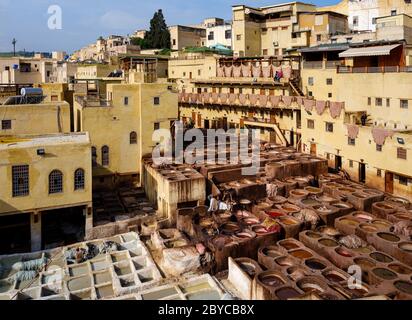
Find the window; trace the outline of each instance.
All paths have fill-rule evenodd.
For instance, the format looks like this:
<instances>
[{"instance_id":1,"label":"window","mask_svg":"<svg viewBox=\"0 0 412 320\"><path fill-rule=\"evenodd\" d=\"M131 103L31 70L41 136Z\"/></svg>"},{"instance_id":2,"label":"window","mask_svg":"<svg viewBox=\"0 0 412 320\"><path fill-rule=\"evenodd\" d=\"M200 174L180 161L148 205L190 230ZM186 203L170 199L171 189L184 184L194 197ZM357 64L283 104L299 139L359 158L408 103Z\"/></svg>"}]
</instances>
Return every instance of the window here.
<instances>
[{"instance_id":1,"label":"window","mask_svg":"<svg viewBox=\"0 0 412 320\"><path fill-rule=\"evenodd\" d=\"M126 107L129 103L129 97L124 97L124 105L126 105Z\"/></svg>"},{"instance_id":2,"label":"window","mask_svg":"<svg viewBox=\"0 0 412 320\"><path fill-rule=\"evenodd\" d=\"M281 30L288 30L288 26L283 26L282 25Z\"/></svg>"},{"instance_id":3,"label":"window","mask_svg":"<svg viewBox=\"0 0 412 320\"><path fill-rule=\"evenodd\" d=\"M391 10L391 16L395 16L397 14L397 10L395 9L393 10Z\"/></svg>"},{"instance_id":4,"label":"window","mask_svg":"<svg viewBox=\"0 0 412 320\"><path fill-rule=\"evenodd\" d=\"M173 45L176 45L176 39L173 39L172 41Z\"/></svg>"},{"instance_id":5,"label":"window","mask_svg":"<svg viewBox=\"0 0 412 320\"><path fill-rule=\"evenodd\" d=\"M2 130L7 130L11 129L12 124L11 121L12 120L2 120L1 122L1 126Z\"/></svg>"},{"instance_id":6,"label":"window","mask_svg":"<svg viewBox=\"0 0 412 320\"><path fill-rule=\"evenodd\" d=\"M327 86L328 85L332 85L333 83L333 82L332 78L327 78L326 81Z\"/></svg>"},{"instance_id":7,"label":"window","mask_svg":"<svg viewBox=\"0 0 412 320\"><path fill-rule=\"evenodd\" d=\"M131 144L137 144L137 133L134 131L132 131L129 136L130 145Z\"/></svg>"},{"instance_id":8,"label":"window","mask_svg":"<svg viewBox=\"0 0 412 320\"><path fill-rule=\"evenodd\" d=\"M214 33L212 30L210 33L209 31L208 40L214 40Z\"/></svg>"},{"instance_id":9,"label":"window","mask_svg":"<svg viewBox=\"0 0 412 320\"><path fill-rule=\"evenodd\" d=\"M408 178L403 176L400 176L399 174L399 184L407 186L408 184Z\"/></svg>"},{"instance_id":10,"label":"window","mask_svg":"<svg viewBox=\"0 0 412 320\"><path fill-rule=\"evenodd\" d=\"M376 144L376 151L381 152L382 150L382 145Z\"/></svg>"},{"instance_id":11,"label":"window","mask_svg":"<svg viewBox=\"0 0 412 320\"><path fill-rule=\"evenodd\" d=\"M312 77L308 77L308 85L313 86L314 84L314 78Z\"/></svg>"},{"instance_id":12,"label":"window","mask_svg":"<svg viewBox=\"0 0 412 320\"><path fill-rule=\"evenodd\" d=\"M187 76L186 75L186 72L183 72L183 77Z\"/></svg>"},{"instance_id":13,"label":"window","mask_svg":"<svg viewBox=\"0 0 412 320\"><path fill-rule=\"evenodd\" d=\"M264 56L268 55L268 49L263 49L262 53Z\"/></svg>"},{"instance_id":14,"label":"window","mask_svg":"<svg viewBox=\"0 0 412 320\"><path fill-rule=\"evenodd\" d=\"M97 151L96 147L93 146L91 149L92 155L92 167L96 167L97 165Z\"/></svg>"},{"instance_id":15,"label":"window","mask_svg":"<svg viewBox=\"0 0 412 320\"><path fill-rule=\"evenodd\" d=\"M25 196L29 195L29 166L27 165L20 165L16 166L12 166L12 196L15 197L21 196Z\"/></svg>"},{"instance_id":16,"label":"window","mask_svg":"<svg viewBox=\"0 0 412 320\"><path fill-rule=\"evenodd\" d=\"M348 137L348 145L350 145L354 146L356 143L356 139L355 139Z\"/></svg>"},{"instance_id":17,"label":"window","mask_svg":"<svg viewBox=\"0 0 412 320\"><path fill-rule=\"evenodd\" d=\"M369 106L371 105L371 97L368 97L367 100L368 107Z\"/></svg>"},{"instance_id":18,"label":"window","mask_svg":"<svg viewBox=\"0 0 412 320\"><path fill-rule=\"evenodd\" d=\"M330 122L326 122L325 124L325 128L326 132L333 132L333 123Z\"/></svg>"},{"instance_id":19,"label":"window","mask_svg":"<svg viewBox=\"0 0 412 320\"><path fill-rule=\"evenodd\" d=\"M154 97L153 100L154 105L159 105L160 103L160 97Z\"/></svg>"},{"instance_id":20,"label":"window","mask_svg":"<svg viewBox=\"0 0 412 320\"><path fill-rule=\"evenodd\" d=\"M159 122L155 122L154 125L154 130L159 130L160 128L160 123Z\"/></svg>"},{"instance_id":21,"label":"window","mask_svg":"<svg viewBox=\"0 0 412 320\"><path fill-rule=\"evenodd\" d=\"M198 69L198 73L197 71L199 77L200 75L201 77L201 69Z\"/></svg>"},{"instance_id":22,"label":"window","mask_svg":"<svg viewBox=\"0 0 412 320\"><path fill-rule=\"evenodd\" d=\"M386 98L386 107L390 107L390 98Z\"/></svg>"},{"instance_id":23,"label":"window","mask_svg":"<svg viewBox=\"0 0 412 320\"><path fill-rule=\"evenodd\" d=\"M372 19L372 24L375 25L376 23L376 19L378 18L374 17Z\"/></svg>"},{"instance_id":24,"label":"window","mask_svg":"<svg viewBox=\"0 0 412 320\"><path fill-rule=\"evenodd\" d=\"M332 93L328 93L328 98L332 98Z\"/></svg>"},{"instance_id":25,"label":"window","mask_svg":"<svg viewBox=\"0 0 412 320\"><path fill-rule=\"evenodd\" d=\"M51 95L51 101L58 101L58 95Z\"/></svg>"},{"instance_id":26,"label":"window","mask_svg":"<svg viewBox=\"0 0 412 320\"><path fill-rule=\"evenodd\" d=\"M321 41L321 35L316 35L316 41L319 41L317 42Z\"/></svg>"},{"instance_id":27,"label":"window","mask_svg":"<svg viewBox=\"0 0 412 320\"><path fill-rule=\"evenodd\" d=\"M377 176L380 177L382 176L382 170L381 169L377 169Z\"/></svg>"},{"instance_id":28,"label":"window","mask_svg":"<svg viewBox=\"0 0 412 320\"><path fill-rule=\"evenodd\" d=\"M353 16L352 21L353 26L358 26L358 16Z\"/></svg>"},{"instance_id":29,"label":"window","mask_svg":"<svg viewBox=\"0 0 412 320\"><path fill-rule=\"evenodd\" d=\"M102 158L102 165L105 166L109 166L109 147L107 146L103 146L101 150Z\"/></svg>"},{"instance_id":30,"label":"window","mask_svg":"<svg viewBox=\"0 0 412 320\"><path fill-rule=\"evenodd\" d=\"M314 129L314 120L310 119L307 119L307 128L312 129Z\"/></svg>"},{"instance_id":31,"label":"window","mask_svg":"<svg viewBox=\"0 0 412 320\"><path fill-rule=\"evenodd\" d=\"M308 94L308 96L313 96L313 95L312 91L309 91Z\"/></svg>"},{"instance_id":32,"label":"window","mask_svg":"<svg viewBox=\"0 0 412 320\"><path fill-rule=\"evenodd\" d=\"M382 98L375 98L375 106L382 106Z\"/></svg>"},{"instance_id":33,"label":"window","mask_svg":"<svg viewBox=\"0 0 412 320\"><path fill-rule=\"evenodd\" d=\"M401 99L400 102L400 108L402 108L407 109L408 107L408 100Z\"/></svg>"},{"instance_id":34,"label":"window","mask_svg":"<svg viewBox=\"0 0 412 320\"><path fill-rule=\"evenodd\" d=\"M241 39L241 34L237 34L239 35L236 35L236 40L240 41Z\"/></svg>"},{"instance_id":35,"label":"window","mask_svg":"<svg viewBox=\"0 0 412 320\"><path fill-rule=\"evenodd\" d=\"M397 149L397 157L398 159L402 159L406 160L407 158L407 150L405 148L399 147Z\"/></svg>"},{"instance_id":36,"label":"window","mask_svg":"<svg viewBox=\"0 0 412 320\"><path fill-rule=\"evenodd\" d=\"M61 171L57 170L53 170L49 175L49 194L52 194L59 193L63 192L63 175Z\"/></svg>"},{"instance_id":37,"label":"window","mask_svg":"<svg viewBox=\"0 0 412 320\"><path fill-rule=\"evenodd\" d=\"M76 170L74 174L74 190L83 190L85 186L85 177L84 170L80 168Z\"/></svg>"},{"instance_id":38,"label":"window","mask_svg":"<svg viewBox=\"0 0 412 320\"><path fill-rule=\"evenodd\" d=\"M331 159L330 154L331 153L326 153L326 157L328 161L329 160Z\"/></svg>"},{"instance_id":39,"label":"window","mask_svg":"<svg viewBox=\"0 0 412 320\"><path fill-rule=\"evenodd\" d=\"M353 160L349 160L349 167L353 168L354 165Z\"/></svg>"},{"instance_id":40,"label":"window","mask_svg":"<svg viewBox=\"0 0 412 320\"><path fill-rule=\"evenodd\" d=\"M225 30L225 39L231 39L232 35L232 31L230 30Z\"/></svg>"}]
</instances>

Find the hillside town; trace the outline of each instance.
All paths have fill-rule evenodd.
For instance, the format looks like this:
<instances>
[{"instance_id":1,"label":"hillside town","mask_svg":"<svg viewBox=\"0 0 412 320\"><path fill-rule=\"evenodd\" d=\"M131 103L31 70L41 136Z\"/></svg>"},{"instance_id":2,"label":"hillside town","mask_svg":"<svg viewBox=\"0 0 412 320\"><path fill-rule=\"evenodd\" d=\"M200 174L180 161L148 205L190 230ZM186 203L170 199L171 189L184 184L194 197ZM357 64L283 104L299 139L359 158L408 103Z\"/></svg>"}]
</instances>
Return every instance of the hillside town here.
<instances>
[{"instance_id":1,"label":"hillside town","mask_svg":"<svg viewBox=\"0 0 412 320\"><path fill-rule=\"evenodd\" d=\"M0 300L412 300L412 4L410 0L346 0L325 7L303 2L285 2L263 7L221 5L231 18L207 17L190 25L167 25L161 9L156 12L146 31L131 25L129 35L98 36L94 42L73 52L40 53L0 55Z\"/></svg>"}]
</instances>

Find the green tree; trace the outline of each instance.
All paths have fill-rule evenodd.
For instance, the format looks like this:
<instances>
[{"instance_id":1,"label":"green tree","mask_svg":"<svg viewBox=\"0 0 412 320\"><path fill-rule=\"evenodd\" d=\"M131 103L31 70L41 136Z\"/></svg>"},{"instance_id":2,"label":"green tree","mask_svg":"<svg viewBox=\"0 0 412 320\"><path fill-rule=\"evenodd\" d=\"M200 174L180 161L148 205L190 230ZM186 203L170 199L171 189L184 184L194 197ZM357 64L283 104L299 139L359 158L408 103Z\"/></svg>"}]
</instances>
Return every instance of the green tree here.
<instances>
[{"instance_id":1,"label":"green tree","mask_svg":"<svg viewBox=\"0 0 412 320\"><path fill-rule=\"evenodd\" d=\"M146 33L144 41L146 41L147 47L151 49L170 48L170 33L169 31L161 9L159 9L154 15L150 22L150 30Z\"/></svg>"},{"instance_id":2,"label":"green tree","mask_svg":"<svg viewBox=\"0 0 412 320\"><path fill-rule=\"evenodd\" d=\"M131 38L131 44L134 45L140 46L141 49L148 49L148 45L146 40L138 37L136 38Z\"/></svg>"}]
</instances>

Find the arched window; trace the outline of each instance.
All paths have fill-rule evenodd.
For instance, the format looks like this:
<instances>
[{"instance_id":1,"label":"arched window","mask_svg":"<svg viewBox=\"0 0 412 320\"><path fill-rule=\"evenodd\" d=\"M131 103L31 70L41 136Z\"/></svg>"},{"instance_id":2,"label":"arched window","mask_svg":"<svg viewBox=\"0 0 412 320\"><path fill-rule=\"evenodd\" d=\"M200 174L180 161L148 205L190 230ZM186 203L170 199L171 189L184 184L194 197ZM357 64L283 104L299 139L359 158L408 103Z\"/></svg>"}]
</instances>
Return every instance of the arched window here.
<instances>
[{"instance_id":1,"label":"arched window","mask_svg":"<svg viewBox=\"0 0 412 320\"><path fill-rule=\"evenodd\" d=\"M50 173L49 178L49 194L52 194L59 193L63 192L63 175L61 171L57 170L54 170Z\"/></svg>"},{"instance_id":2,"label":"arched window","mask_svg":"<svg viewBox=\"0 0 412 320\"><path fill-rule=\"evenodd\" d=\"M74 174L74 190L83 190L85 186L85 177L84 170L80 168L76 170Z\"/></svg>"},{"instance_id":3,"label":"arched window","mask_svg":"<svg viewBox=\"0 0 412 320\"><path fill-rule=\"evenodd\" d=\"M92 167L96 167L97 165L97 151L96 147L92 146L91 150L92 154Z\"/></svg>"},{"instance_id":4,"label":"arched window","mask_svg":"<svg viewBox=\"0 0 412 320\"><path fill-rule=\"evenodd\" d=\"M130 134L130 144L137 144L137 133L134 131L133 130Z\"/></svg>"},{"instance_id":5,"label":"arched window","mask_svg":"<svg viewBox=\"0 0 412 320\"><path fill-rule=\"evenodd\" d=\"M102 165L105 166L109 166L109 147L107 146L103 146L101 150L102 154Z\"/></svg>"}]
</instances>

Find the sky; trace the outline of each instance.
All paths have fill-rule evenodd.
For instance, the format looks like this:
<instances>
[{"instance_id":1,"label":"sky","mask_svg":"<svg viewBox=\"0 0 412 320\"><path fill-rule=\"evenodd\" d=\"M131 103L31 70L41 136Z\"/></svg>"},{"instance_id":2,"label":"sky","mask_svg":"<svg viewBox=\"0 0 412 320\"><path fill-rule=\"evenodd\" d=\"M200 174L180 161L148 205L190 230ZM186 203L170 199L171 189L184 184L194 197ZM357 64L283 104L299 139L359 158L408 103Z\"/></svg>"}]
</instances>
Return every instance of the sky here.
<instances>
[{"instance_id":1,"label":"sky","mask_svg":"<svg viewBox=\"0 0 412 320\"><path fill-rule=\"evenodd\" d=\"M150 20L157 9L162 9L168 25L183 24L196 24L208 17L217 17L231 20L231 6L237 4L243 4L256 7L265 6L289 1L283 0L0 0L0 52L12 51L12 39L17 38L16 50L51 52L52 51L65 51L70 53L95 41L100 35L105 37L111 34L127 35L138 29L148 29ZM57 5L61 8L62 18L61 29L49 29L48 24L52 14L48 12L50 6ZM306 2L321 6L335 4L340 0L310 0Z\"/></svg>"}]
</instances>

